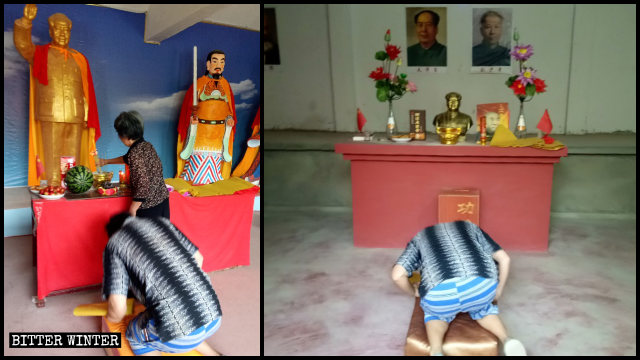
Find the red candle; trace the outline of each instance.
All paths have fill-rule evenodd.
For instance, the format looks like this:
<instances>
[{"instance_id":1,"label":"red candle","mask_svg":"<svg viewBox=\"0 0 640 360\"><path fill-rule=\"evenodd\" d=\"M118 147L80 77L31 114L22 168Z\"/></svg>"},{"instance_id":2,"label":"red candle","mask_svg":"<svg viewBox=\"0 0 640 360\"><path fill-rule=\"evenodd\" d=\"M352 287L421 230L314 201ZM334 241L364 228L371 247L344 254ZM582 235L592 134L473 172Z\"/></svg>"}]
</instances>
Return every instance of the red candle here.
<instances>
[{"instance_id":1,"label":"red candle","mask_svg":"<svg viewBox=\"0 0 640 360\"><path fill-rule=\"evenodd\" d=\"M481 116L480 121L480 141L481 145L485 145L486 143L486 118L485 116Z\"/></svg>"},{"instance_id":2,"label":"red candle","mask_svg":"<svg viewBox=\"0 0 640 360\"><path fill-rule=\"evenodd\" d=\"M130 174L128 165L125 165L125 183L129 184L130 178Z\"/></svg>"}]
</instances>

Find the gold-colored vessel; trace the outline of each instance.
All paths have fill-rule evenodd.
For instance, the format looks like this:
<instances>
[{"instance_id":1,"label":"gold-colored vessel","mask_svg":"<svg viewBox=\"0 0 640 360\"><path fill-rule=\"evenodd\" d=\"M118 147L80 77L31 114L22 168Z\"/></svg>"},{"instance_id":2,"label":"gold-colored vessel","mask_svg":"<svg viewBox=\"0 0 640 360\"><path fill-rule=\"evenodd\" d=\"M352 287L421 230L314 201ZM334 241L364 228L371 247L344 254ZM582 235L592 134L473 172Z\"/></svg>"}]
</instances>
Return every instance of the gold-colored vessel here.
<instances>
[{"instance_id":1,"label":"gold-colored vessel","mask_svg":"<svg viewBox=\"0 0 640 360\"><path fill-rule=\"evenodd\" d=\"M94 176L93 187L96 189L101 186L105 182L110 182L113 176L113 172L101 172L103 173L94 172L93 175Z\"/></svg>"},{"instance_id":2,"label":"gold-colored vessel","mask_svg":"<svg viewBox=\"0 0 640 360\"><path fill-rule=\"evenodd\" d=\"M439 135L441 144L446 144L448 145L457 143L460 135L462 131L461 127L452 128L454 127L437 127L436 130L437 134Z\"/></svg>"}]
</instances>

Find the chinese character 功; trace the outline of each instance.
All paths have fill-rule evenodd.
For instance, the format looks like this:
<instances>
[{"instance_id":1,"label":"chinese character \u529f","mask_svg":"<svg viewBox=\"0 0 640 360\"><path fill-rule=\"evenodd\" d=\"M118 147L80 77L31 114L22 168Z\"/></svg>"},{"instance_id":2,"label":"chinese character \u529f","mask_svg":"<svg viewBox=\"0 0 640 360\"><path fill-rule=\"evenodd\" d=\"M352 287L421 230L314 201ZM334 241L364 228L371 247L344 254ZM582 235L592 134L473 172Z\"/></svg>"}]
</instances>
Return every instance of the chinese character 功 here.
<instances>
[{"instance_id":1,"label":"chinese character \u529f","mask_svg":"<svg viewBox=\"0 0 640 360\"><path fill-rule=\"evenodd\" d=\"M474 204L471 202L467 202L469 203L465 203L457 204L458 208L457 213L466 214L473 214L473 210Z\"/></svg>"}]
</instances>

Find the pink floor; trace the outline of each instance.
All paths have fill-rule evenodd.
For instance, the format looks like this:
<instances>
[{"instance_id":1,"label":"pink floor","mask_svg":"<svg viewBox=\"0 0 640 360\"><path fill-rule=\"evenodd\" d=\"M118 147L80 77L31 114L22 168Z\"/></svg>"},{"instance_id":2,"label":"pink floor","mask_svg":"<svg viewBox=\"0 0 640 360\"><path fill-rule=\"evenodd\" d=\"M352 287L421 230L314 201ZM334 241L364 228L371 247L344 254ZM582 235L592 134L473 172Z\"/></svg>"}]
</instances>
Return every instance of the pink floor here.
<instances>
[{"instance_id":1,"label":"pink floor","mask_svg":"<svg viewBox=\"0 0 640 360\"><path fill-rule=\"evenodd\" d=\"M414 300L395 286L390 277L390 270L403 249L357 248L353 246L352 214L350 210L290 209L277 210L270 208L264 213L264 354L297 356L330 355L346 356L369 355L402 355ZM636 236L635 219L621 219L611 216L581 216L575 217L551 217L550 244L548 253L511 252L511 270L500 304L501 317L510 335L521 340L530 355L636 355Z\"/></svg>"},{"instance_id":2,"label":"pink floor","mask_svg":"<svg viewBox=\"0 0 640 360\"><path fill-rule=\"evenodd\" d=\"M101 356L105 355L104 349L19 349L9 348L9 332L98 332L100 327L100 317L76 317L72 315L73 308L80 304L96 302L100 301L99 289L48 297L44 308L36 308L31 299L35 292L35 269L32 265L32 245L30 236L4 238L4 355L72 355L76 356L97 355ZM226 355L239 355L256 356L260 355L261 339L261 301L260 212L254 212L251 234L251 265L208 273L220 300L223 313L223 321L219 331L206 341L215 349Z\"/></svg>"}]
</instances>

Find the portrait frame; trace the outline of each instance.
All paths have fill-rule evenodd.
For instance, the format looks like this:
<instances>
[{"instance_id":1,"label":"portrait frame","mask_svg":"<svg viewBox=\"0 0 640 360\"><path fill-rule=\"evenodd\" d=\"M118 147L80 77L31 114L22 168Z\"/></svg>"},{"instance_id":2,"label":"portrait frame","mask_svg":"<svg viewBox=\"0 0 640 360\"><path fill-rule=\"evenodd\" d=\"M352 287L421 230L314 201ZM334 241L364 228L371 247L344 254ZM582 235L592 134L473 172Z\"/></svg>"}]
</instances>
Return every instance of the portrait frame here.
<instances>
[{"instance_id":1,"label":"portrait frame","mask_svg":"<svg viewBox=\"0 0 640 360\"><path fill-rule=\"evenodd\" d=\"M448 60L446 52L447 42L447 7L405 7L406 22L405 26L407 38L406 64L408 68L413 70L417 73L445 73L448 65ZM439 44L435 46L444 46L444 65L440 64L422 64L414 53L418 46L420 46L415 21L415 16L423 11L432 11L439 16L439 22L437 26L437 33L434 40Z\"/></svg>"},{"instance_id":2,"label":"portrait frame","mask_svg":"<svg viewBox=\"0 0 640 360\"><path fill-rule=\"evenodd\" d=\"M281 65L280 51L279 50L275 8L263 8L263 32L262 36L263 44L263 59L265 67L268 66Z\"/></svg>"},{"instance_id":3,"label":"portrait frame","mask_svg":"<svg viewBox=\"0 0 640 360\"><path fill-rule=\"evenodd\" d=\"M494 126L496 129L498 125L503 125L509 130L510 118L509 104L505 102L503 103L496 103L478 104L476 108L476 127L478 131L478 137L480 130L480 118L483 116L491 116L493 112L496 114L499 120L499 124ZM489 132L491 120L488 117L487 122L487 140L490 141L493 136L495 129L490 134Z\"/></svg>"},{"instance_id":4,"label":"portrait frame","mask_svg":"<svg viewBox=\"0 0 640 360\"><path fill-rule=\"evenodd\" d=\"M472 26L471 73L488 73L511 74L512 59L509 53L512 49L513 19L513 8L472 8ZM502 28L501 35L498 41L498 48L490 48L483 44L484 37L481 22L482 16L491 12L499 14L502 18ZM496 18L489 15L489 18L495 19Z\"/></svg>"}]
</instances>

